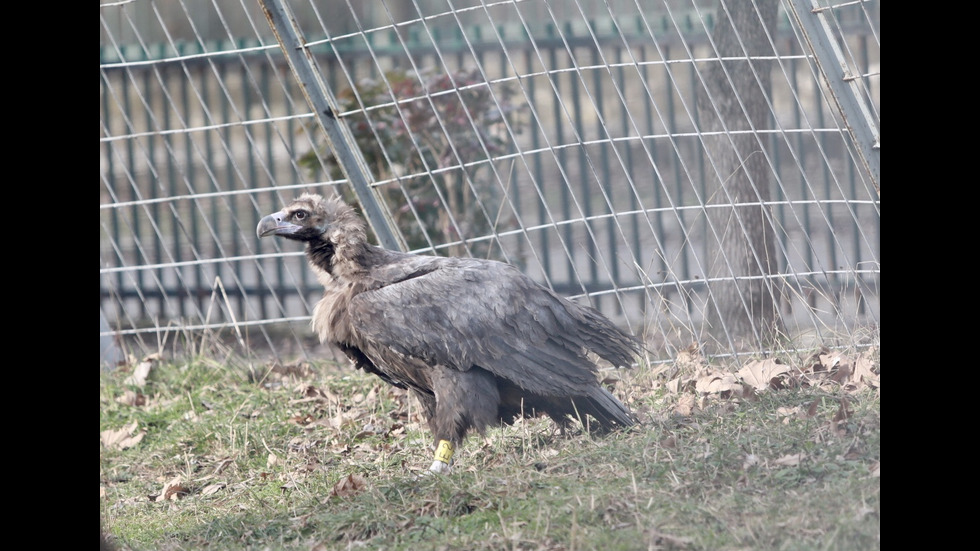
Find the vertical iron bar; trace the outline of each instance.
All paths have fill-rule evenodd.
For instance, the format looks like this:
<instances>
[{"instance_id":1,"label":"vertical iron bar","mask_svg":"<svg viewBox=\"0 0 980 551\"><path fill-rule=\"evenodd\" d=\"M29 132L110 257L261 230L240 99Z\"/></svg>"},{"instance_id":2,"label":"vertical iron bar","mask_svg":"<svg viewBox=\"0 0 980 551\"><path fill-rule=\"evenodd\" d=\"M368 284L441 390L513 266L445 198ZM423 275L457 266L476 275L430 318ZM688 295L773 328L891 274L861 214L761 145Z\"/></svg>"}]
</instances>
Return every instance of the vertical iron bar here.
<instances>
[{"instance_id":1,"label":"vertical iron bar","mask_svg":"<svg viewBox=\"0 0 980 551\"><path fill-rule=\"evenodd\" d=\"M592 205L589 184L589 168L587 162L587 157L583 119L583 112L580 88L585 86L582 74L579 69L573 76L570 89L573 112L573 120L574 130L580 141L576 149L579 171L579 181L582 205L584 210L583 214L583 227L591 228ZM598 264L593 260L597 257L596 244L593 239L585 238L584 240L586 247L589 269L589 278L585 285L587 293L598 280ZM565 24L565 36L569 37L569 42L574 43L574 29L570 21ZM575 57L575 50L570 50L569 55L573 66L578 66ZM587 235L593 235L592 232L587 231ZM593 305L599 307L598 302Z\"/></svg>"},{"instance_id":2,"label":"vertical iron bar","mask_svg":"<svg viewBox=\"0 0 980 551\"><path fill-rule=\"evenodd\" d=\"M832 97L856 146L857 151L876 190L880 191L880 131L871 110L865 101L859 86L860 75L851 74L843 53L827 20L825 12L830 8L821 8L816 0L791 0L787 3L790 12L799 28L817 66L828 85Z\"/></svg>"},{"instance_id":3,"label":"vertical iron bar","mask_svg":"<svg viewBox=\"0 0 980 551\"><path fill-rule=\"evenodd\" d=\"M205 65L199 66L201 96L204 100L201 106L202 115L207 124L213 124L208 107L210 103L209 71ZM204 161L207 167L217 166L217 159L215 158L213 142L214 131L210 130L203 133L204 145L203 149ZM218 208L218 201L210 199L210 218L219 229L224 225L220 222L224 216ZM225 263L214 263L213 269L215 277L223 281ZM217 256L220 249L220 243L213 243L211 251L206 252L207 256ZM222 190L216 178L211 184L216 191ZM215 281L212 277L207 283L213 286ZM223 312L219 307L218 312Z\"/></svg>"},{"instance_id":4,"label":"vertical iron bar","mask_svg":"<svg viewBox=\"0 0 980 551\"><path fill-rule=\"evenodd\" d=\"M102 110L106 129L111 132L112 127L109 90L111 87L109 81L111 75L107 72L103 72L101 82L104 90ZM115 179L115 155L113 151L116 146L110 142L105 145L107 150L106 157L107 161L106 180L106 186L110 189L117 189L117 183ZM120 223L118 209L109 209L110 222L108 230L111 234L114 243L121 243ZM120 270L115 276L115 290L121 301L125 300L123 292L123 275ZM121 312L126 309L120 304L114 317L117 322L121 316ZM123 265L123 258L117 256L117 265ZM107 296L111 296L110 289L105 287L104 291Z\"/></svg>"},{"instance_id":5,"label":"vertical iron bar","mask_svg":"<svg viewBox=\"0 0 980 551\"><path fill-rule=\"evenodd\" d=\"M169 197L175 197L181 194L178 189L176 173L178 169L174 157L174 136L169 134L163 137L168 153L166 157L166 175ZM183 259L179 212L179 203L176 203L171 212L171 236L173 252L171 257L179 262ZM175 275L172 289L167 290L166 280L162 279L165 294L174 297L178 304L182 304L180 287L182 278ZM162 109L163 117L162 128L168 129L173 128L171 110L170 108ZM161 71L161 85L168 88L166 92L169 97L169 85L172 79L168 76L171 72L165 65ZM169 312L165 309L161 309L160 314L163 320L179 314L175 312ZM176 272L179 268L174 266L172 271Z\"/></svg>"},{"instance_id":6,"label":"vertical iron bar","mask_svg":"<svg viewBox=\"0 0 980 551\"><path fill-rule=\"evenodd\" d=\"M553 83L554 92L558 95L553 103L553 113L556 133L554 143L561 145L565 144L564 135L564 120L560 99L561 94L560 89L561 80L558 71L552 71L549 76ZM555 37L558 33L554 24L550 23L546 26L549 58L549 67L555 70L558 66ZM561 203L562 220L568 220L572 217L570 211L569 188L570 182L562 181L559 187ZM571 286L583 283L572 281L576 272L572 259L566 254L567 272L567 280ZM557 161L559 166L563 167L567 165L566 159L567 155L565 147L559 147L557 153L558 157ZM565 243L573 244L571 224L566 224L564 228ZM554 287L554 280L550 282Z\"/></svg>"},{"instance_id":7,"label":"vertical iron bar","mask_svg":"<svg viewBox=\"0 0 980 551\"><path fill-rule=\"evenodd\" d=\"M543 227L540 231L540 240L539 255L544 273L547 281L552 282L554 274L552 272L549 238L550 229L544 229L544 223L548 218L547 197L538 200L538 224ZM545 182L543 170L542 153L538 152L542 146L539 135L545 131L537 117L534 110L530 110L533 126L529 123L529 130L531 134L531 150L539 153L534 153L533 160L534 182ZM531 72L533 65L532 49L528 48L524 52L525 72ZM536 77L527 80L527 97L536 98ZM526 39L530 40L529 36L525 35Z\"/></svg>"},{"instance_id":8,"label":"vertical iron bar","mask_svg":"<svg viewBox=\"0 0 980 551\"><path fill-rule=\"evenodd\" d=\"M610 258L609 264L613 288L617 290L620 286L620 279L616 235L618 222L615 205L613 201L615 194L612 184L610 162L611 150L613 146L608 130L602 122L606 121L603 94L604 87L603 73L597 70L593 70L594 101L598 120L601 124L597 125L600 151L599 156L600 171L598 186L607 188L609 216L607 224L608 254ZM595 43L595 47L592 51L592 66L598 66L602 61L599 43ZM615 301L617 313L621 313L622 304L619 300ZM595 21L588 22L595 32Z\"/></svg>"},{"instance_id":9,"label":"vertical iron bar","mask_svg":"<svg viewBox=\"0 0 980 551\"><path fill-rule=\"evenodd\" d=\"M683 205L687 203L682 185L683 180L680 168L680 161L677 157L682 154L679 148L674 151L672 161L674 176L676 196L673 200L675 204ZM668 87L664 90L667 101L668 127L666 132L670 135L676 135L678 131L677 116L677 110L674 99L674 91ZM687 281L693 280L693 275L690 271L689 260L690 254L684 249L695 245L681 242L678 253L681 263L681 270L680 279ZM664 72L666 73L664 82L674 82L670 74L670 66L667 62L670 58L670 46L664 46L663 50ZM686 211L682 211L678 216L678 223L686 224ZM686 294L683 298L689 312L691 308L690 295ZM677 90L678 95L682 92Z\"/></svg>"},{"instance_id":10,"label":"vertical iron bar","mask_svg":"<svg viewBox=\"0 0 980 551\"><path fill-rule=\"evenodd\" d=\"M138 206L134 205L130 210L134 257L135 262L139 262L140 253L138 245L140 239ZM126 170L131 176L132 186L138 186L134 145L134 140L126 140ZM135 84L130 76L131 85L124 83L121 87L122 103L125 113L132 112L130 93L131 88L135 88ZM136 274L136 289L142 289L144 284L143 272L139 269ZM147 317L147 306L143 301L139 301L142 319ZM136 188L130 190L130 197L135 201L138 194ZM130 131L135 133L136 129L131 127ZM142 258L143 263L150 260Z\"/></svg>"},{"instance_id":11,"label":"vertical iron bar","mask_svg":"<svg viewBox=\"0 0 980 551\"><path fill-rule=\"evenodd\" d=\"M145 101L148 108L144 111L146 128L149 129L154 128L154 114L151 106L154 105L152 71L142 71ZM153 244L154 254L154 260L158 266L162 266L164 259L163 253L165 245L162 241L162 235L158 232L154 232ZM148 154L152 160L156 158L156 136L151 131L146 138ZM167 301L167 294L165 289L161 289L156 301L158 312L164 312ZM159 186L151 182L148 186L150 199L155 199L159 197ZM154 220L160 220L159 203L153 202L150 206L150 213ZM156 281L164 283L164 268L156 268Z\"/></svg>"},{"instance_id":12,"label":"vertical iron bar","mask_svg":"<svg viewBox=\"0 0 980 551\"><path fill-rule=\"evenodd\" d=\"M307 47L294 15L283 0L259 0L261 6L295 77L298 82L344 173L356 194L366 218L382 246L395 250L407 249L399 240L386 213L381 208L377 198L370 185L372 178L366 162L349 128L338 119L337 102L325 84L311 52Z\"/></svg>"},{"instance_id":13,"label":"vertical iron bar","mask_svg":"<svg viewBox=\"0 0 980 551\"><path fill-rule=\"evenodd\" d=\"M630 224L633 250L640 267L642 267L644 252L641 247L639 228L640 215L632 214ZM620 90L626 90L627 86L623 62L623 47L616 45L614 52L614 62L618 67L616 74ZM629 138L631 133L630 117L628 107L625 102L620 102L621 132L624 138ZM633 145L630 140L626 140L624 149L625 165L624 170L631 175L636 174L637 170L634 170ZM635 213L639 207L639 201L635 189L629 195L629 210ZM645 308L647 301L640 300L641 308Z\"/></svg>"},{"instance_id":14,"label":"vertical iron bar","mask_svg":"<svg viewBox=\"0 0 980 551\"><path fill-rule=\"evenodd\" d=\"M659 210L664 202L662 195L663 190L658 171L651 169L652 205L658 211L654 213L655 226L662 243L666 243L667 235L663 222L663 213ZM644 114L646 133L651 136L649 150L654 163L659 162L658 148L656 139L652 137L656 135L656 126L654 122L653 109L654 101L652 97L649 101L644 102ZM650 82L649 68L646 46L640 46L640 58L643 63L641 67L641 74L644 82ZM668 272L666 261L667 250L663 250L658 253L654 252L652 258L657 260L660 269L655 271L665 277ZM668 295L668 288L664 287L663 293Z\"/></svg>"},{"instance_id":15,"label":"vertical iron bar","mask_svg":"<svg viewBox=\"0 0 980 551\"><path fill-rule=\"evenodd\" d=\"M200 296L201 282L202 278L200 265L196 263L192 269L193 278L184 279L192 281L192 285L184 284L183 292L179 298L181 307L181 316L186 319L188 306L193 306ZM190 242L191 257L195 260L200 260L192 257L199 255L200 249L200 218L201 214L197 209L197 203L189 200L190 232L188 238ZM195 180L196 176L194 161L194 149L190 133L183 134L185 177L190 186L190 190L198 190ZM181 78L179 99L183 118L186 124L191 125L191 108L189 94L189 83L187 78ZM185 52L185 43L177 43L176 48L178 57L182 57ZM203 311L203 305L198 302L196 311Z\"/></svg>"}]
</instances>

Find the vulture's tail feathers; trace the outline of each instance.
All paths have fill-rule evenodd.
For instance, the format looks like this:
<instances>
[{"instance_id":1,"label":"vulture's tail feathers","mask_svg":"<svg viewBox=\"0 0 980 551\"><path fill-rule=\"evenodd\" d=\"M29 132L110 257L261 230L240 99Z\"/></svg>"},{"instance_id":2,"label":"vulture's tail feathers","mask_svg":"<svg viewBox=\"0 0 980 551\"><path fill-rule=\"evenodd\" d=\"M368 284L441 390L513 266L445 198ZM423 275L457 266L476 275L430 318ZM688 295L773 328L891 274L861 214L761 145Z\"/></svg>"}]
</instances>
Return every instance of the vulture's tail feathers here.
<instances>
[{"instance_id":1,"label":"vulture's tail feathers","mask_svg":"<svg viewBox=\"0 0 980 551\"><path fill-rule=\"evenodd\" d=\"M600 313L593 309L584 309L585 321L584 327L588 329L582 335L586 348L609 362L616 367L628 367L632 365L636 355L642 351L642 343L638 338L619 329Z\"/></svg>"},{"instance_id":2,"label":"vulture's tail feathers","mask_svg":"<svg viewBox=\"0 0 980 551\"><path fill-rule=\"evenodd\" d=\"M574 400L574 404L581 416L586 414L591 416L600 423L599 432L603 432L627 427L637 424L637 420L627 407L610 392L601 386L597 386L583 399Z\"/></svg>"}]
</instances>

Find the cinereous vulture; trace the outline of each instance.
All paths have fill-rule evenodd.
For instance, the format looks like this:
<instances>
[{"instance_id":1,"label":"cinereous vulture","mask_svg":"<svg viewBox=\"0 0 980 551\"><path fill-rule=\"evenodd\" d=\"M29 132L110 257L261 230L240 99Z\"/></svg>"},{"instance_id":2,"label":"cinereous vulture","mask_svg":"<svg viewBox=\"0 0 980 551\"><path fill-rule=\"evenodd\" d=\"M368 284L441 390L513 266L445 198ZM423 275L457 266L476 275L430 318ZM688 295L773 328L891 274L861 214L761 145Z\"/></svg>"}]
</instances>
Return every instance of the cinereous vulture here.
<instances>
[{"instance_id":1,"label":"cinereous vulture","mask_svg":"<svg viewBox=\"0 0 980 551\"><path fill-rule=\"evenodd\" d=\"M388 383L411 391L419 399L434 440L435 458L429 470L437 472L449 471L453 453L471 429L482 434L487 426L497 423L511 424L517 418L546 414L564 429L575 418L601 431L635 425L636 419L629 409L597 381L597 366L590 353L618 367L629 367L640 351L640 340L616 326L594 308L577 304L533 281L509 264L491 260L418 255L389 250L373 245L367 240L366 225L353 208L339 199L306 193L280 211L263 217L256 228L259 238L272 235L306 243L307 256L326 292L313 311L312 326L322 342L335 345L349 357L354 366L376 375Z\"/></svg>"}]
</instances>

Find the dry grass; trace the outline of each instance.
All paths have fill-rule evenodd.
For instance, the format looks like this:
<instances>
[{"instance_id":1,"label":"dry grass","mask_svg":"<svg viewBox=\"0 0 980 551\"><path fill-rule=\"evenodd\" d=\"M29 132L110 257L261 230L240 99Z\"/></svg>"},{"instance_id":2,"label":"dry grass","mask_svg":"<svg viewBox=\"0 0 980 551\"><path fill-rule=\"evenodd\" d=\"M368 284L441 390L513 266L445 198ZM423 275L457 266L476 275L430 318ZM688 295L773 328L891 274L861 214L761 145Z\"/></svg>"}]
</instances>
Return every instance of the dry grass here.
<instances>
[{"instance_id":1,"label":"dry grass","mask_svg":"<svg viewBox=\"0 0 980 551\"><path fill-rule=\"evenodd\" d=\"M532 420L470 438L457 454L456 470L449 476L419 476L431 461L429 439L413 399L378 380L336 365L255 366L238 359L151 362L145 382L137 364L100 375L100 516L117 548L138 550L243 549L388 549L392 550L485 549L625 550L642 549L880 549L880 363L874 350L795 355L779 364L763 362L716 367L692 352L669 364L616 372L615 391L639 413L642 426L600 438L583 432L561 436L547 420Z\"/></svg>"}]
</instances>

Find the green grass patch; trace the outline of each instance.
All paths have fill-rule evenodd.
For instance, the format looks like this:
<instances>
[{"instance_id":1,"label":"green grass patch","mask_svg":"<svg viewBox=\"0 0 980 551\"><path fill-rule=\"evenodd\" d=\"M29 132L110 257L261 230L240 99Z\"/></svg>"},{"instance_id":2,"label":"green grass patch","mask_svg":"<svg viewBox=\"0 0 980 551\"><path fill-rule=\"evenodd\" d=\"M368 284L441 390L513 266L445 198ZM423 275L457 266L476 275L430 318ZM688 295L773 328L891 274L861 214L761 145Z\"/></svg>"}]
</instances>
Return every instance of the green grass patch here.
<instances>
[{"instance_id":1,"label":"green grass patch","mask_svg":"<svg viewBox=\"0 0 980 551\"><path fill-rule=\"evenodd\" d=\"M135 364L100 375L100 518L116 548L133 550L348 549L426 550L457 549L705 549L855 550L880 548L880 397L877 355L850 353L851 367L870 358L870 365L849 370L841 360L824 370L817 354L781 368L768 386L750 387L747 372L702 361L617 372L616 392L639 413L641 426L599 437L578 429L562 435L548 419L530 420L469 438L457 453L454 473L438 477L423 474L431 461L430 439L413 397L342 365L310 364L254 366L241 361L154 361L144 380ZM738 373L735 384L707 389L707 376Z\"/></svg>"}]
</instances>

